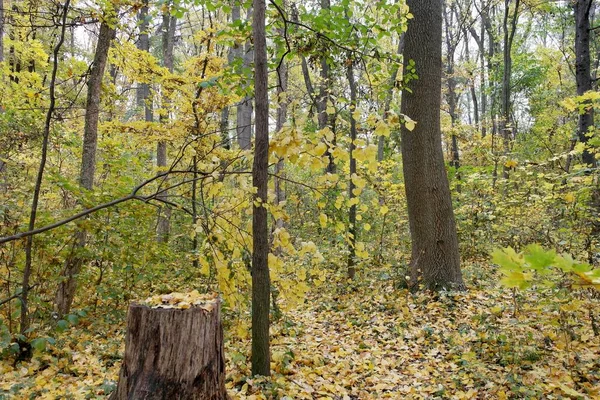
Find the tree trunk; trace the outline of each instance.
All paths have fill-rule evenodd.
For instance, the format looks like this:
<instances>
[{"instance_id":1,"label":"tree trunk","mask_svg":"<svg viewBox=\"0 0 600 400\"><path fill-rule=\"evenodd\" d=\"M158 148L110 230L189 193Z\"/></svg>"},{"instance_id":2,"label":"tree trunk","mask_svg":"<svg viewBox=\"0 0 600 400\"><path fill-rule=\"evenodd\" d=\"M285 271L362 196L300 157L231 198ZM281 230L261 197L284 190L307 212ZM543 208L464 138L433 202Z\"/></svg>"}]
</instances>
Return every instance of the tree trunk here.
<instances>
[{"instance_id":1,"label":"tree trunk","mask_svg":"<svg viewBox=\"0 0 600 400\"><path fill-rule=\"evenodd\" d=\"M4 62L4 40L3 42L4 34L4 0L0 0L0 62Z\"/></svg>"},{"instance_id":2,"label":"tree trunk","mask_svg":"<svg viewBox=\"0 0 600 400\"><path fill-rule=\"evenodd\" d=\"M49 90L50 103L46 115L43 134L41 157L38 169L30 211L28 230L31 231L35 229L39 199L47 159L47 155L53 114L56 106L56 97L55 92L59 58L59 52L64 42L66 29L66 20L70 5L70 0L66 0L63 8L63 12L61 20L61 32L59 40L53 51L53 64ZM20 335L23 335L27 333L30 323L29 317L28 298L30 287L30 281L32 265L33 247L33 235L26 238L25 251L25 262L22 281L21 291Z\"/></svg>"},{"instance_id":3,"label":"tree trunk","mask_svg":"<svg viewBox=\"0 0 600 400\"><path fill-rule=\"evenodd\" d=\"M252 96L247 95L238 103L237 110L237 138L240 149L247 150L251 149L252 145L252 116L254 109ZM252 43L248 42L239 48L237 56L243 58L244 69L251 68L254 55L254 51ZM248 11L248 16L252 13L252 9ZM242 18L239 15L238 18Z\"/></svg>"},{"instance_id":4,"label":"tree trunk","mask_svg":"<svg viewBox=\"0 0 600 400\"><path fill-rule=\"evenodd\" d=\"M163 66L173 73L174 65L174 60L173 56L174 46L174 41L177 19L168 12L163 13L162 34ZM170 229L171 208L163 205L159 210L157 225L157 241L163 243L167 242ZM157 167L160 174L167 166L167 144L164 140L157 143ZM163 191L157 198L159 201L168 199L168 191ZM161 122L166 123L168 120L168 115L161 115ZM167 180L167 176L161 181L164 186L168 185ZM163 98L163 108L167 108L166 98Z\"/></svg>"},{"instance_id":5,"label":"tree trunk","mask_svg":"<svg viewBox=\"0 0 600 400\"><path fill-rule=\"evenodd\" d=\"M143 0L141 9L138 15L140 33L139 34L139 39L137 45L138 49L149 53L149 38L148 29L149 23L148 19L149 17L148 13L149 9L148 4L148 0ZM136 95L137 108L144 110L144 121L149 122L153 121L152 106L149 96L150 92L150 86L146 83L139 83Z\"/></svg>"},{"instance_id":6,"label":"tree trunk","mask_svg":"<svg viewBox=\"0 0 600 400\"><path fill-rule=\"evenodd\" d=\"M222 326L220 320L220 305L217 299L213 304L214 308L209 311L200 307L193 306L187 310L177 309L151 308L144 305L134 304L130 305L128 317L124 360L120 372L117 386L109 400L124 400L128 399L147 400L179 399L184 400L219 400L228 398L225 387L225 367Z\"/></svg>"},{"instance_id":7,"label":"tree trunk","mask_svg":"<svg viewBox=\"0 0 600 400\"><path fill-rule=\"evenodd\" d=\"M414 17L409 23L405 41L404 70L409 70L408 62L414 59L418 79L411 80L408 84L410 91L406 90L402 93L402 113L417 121L415 129L409 132L404 125L401 131L403 166L412 246L410 270L410 286L413 291L422 288L434 290L451 289L465 289L460 269L460 261L456 228L449 187L442 151L440 121L442 57L441 47L442 41L442 0L408 0L408 4Z\"/></svg>"},{"instance_id":8,"label":"tree trunk","mask_svg":"<svg viewBox=\"0 0 600 400\"><path fill-rule=\"evenodd\" d=\"M252 175L253 186L257 188L253 209L253 224L252 228L253 238L252 273L252 375L270 375L269 321L270 307L270 280L268 262L269 245L268 240L267 202L268 188L268 158L269 140L268 123L269 117L267 57L265 19L265 0L254 0L253 30L254 46L254 81L256 105L254 158Z\"/></svg>"},{"instance_id":9,"label":"tree trunk","mask_svg":"<svg viewBox=\"0 0 600 400\"><path fill-rule=\"evenodd\" d=\"M88 87L86 103L82 159L79 182L81 187L89 191L93 189L96 164L96 157L99 115L100 111L101 86L108 58L108 53L111 42L115 36L115 28L110 26L110 22L102 22L98 39L94 58L87 85ZM73 237L74 243L70 254L65 261L65 265L62 274L62 278L57 290L55 302L56 310L60 315L69 313L77 287L77 276L81 270L84 260L82 253L87 241L87 235L85 230L78 230Z\"/></svg>"},{"instance_id":10,"label":"tree trunk","mask_svg":"<svg viewBox=\"0 0 600 400\"><path fill-rule=\"evenodd\" d=\"M317 101L318 121L319 130L326 128L330 123L327 111L327 105L330 98L330 87L331 83L330 74L330 68L328 62L328 54L323 54L320 61L321 66L320 75L321 80L319 94ZM333 148L329 147L327 151L328 159L328 164L326 170L326 172L334 174L336 170L335 160L332 152ZM331 6L330 0L321 0L321 9L328 11L330 10Z\"/></svg>"},{"instance_id":11,"label":"tree trunk","mask_svg":"<svg viewBox=\"0 0 600 400\"><path fill-rule=\"evenodd\" d=\"M445 29L446 47L447 52L446 63L446 75L448 90L447 95L447 99L451 121L451 164L456 170L456 177L460 179L459 171L460 165L460 159L458 145L458 140L454 129L458 121L457 108L457 102L458 98L456 86L457 86L456 79L454 75L455 56L456 48L458 40L455 36L455 32L451 30L453 23L453 13L448 11L444 6L443 12Z\"/></svg>"},{"instance_id":12,"label":"tree trunk","mask_svg":"<svg viewBox=\"0 0 600 400\"><path fill-rule=\"evenodd\" d=\"M286 61L282 60L281 64L278 71L278 78L279 84L277 88L278 104L276 119L276 131L280 132L287 120L287 114L289 101L287 96L288 84L288 66ZM275 203L278 205L284 202L286 198L286 194L283 185L283 180L278 177L284 175L284 159L282 158L278 160L275 166L275 174L276 176L274 180L275 192ZM278 218L275 223L275 228L281 228L285 225L282 218ZM279 29L279 33L285 41L285 28ZM284 0L283 4L284 8L286 4ZM276 249L276 252L280 252L280 249Z\"/></svg>"},{"instance_id":13,"label":"tree trunk","mask_svg":"<svg viewBox=\"0 0 600 400\"><path fill-rule=\"evenodd\" d=\"M577 0L574 5L574 9L576 28L575 46L576 60L575 68L577 89L577 94L582 95L588 91L592 90L592 82L590 66L590 11L593 4L593 0ZM588 134L590 128L594 127L594 107L590 104L579 116L578 127L578 140L582 143L586 143L590 140ZM596 166L595 156L586 148L582 155L582 159L583 163L593 167Z\"/></svg>"},{"instance_id":14,"label":"tree trunk","mask_svg":"<svg viewBox=\"0 0 600 400\"><path fill-rule=\"evenodd\" d=\"M508 22L510 13L510 8L511 0L505 0L505 8L503 24L504 38L504 47L503 52L504 68L502 84L501 105L501 116L499 129L503 139L503 150L505 158L510 150L510 142L513 137L513 125L511 122L511 85L512 63L512 57L511 53L517 24L520 0L516 0L513 13L511 20L511 26L509 30ZM504 179L508 179L509 175L509 167L503 165L503 175Z\"/></svg>"},{"instance_id":15,"label":"tree trunk","mask_svg":"<svg viewBox=\"0 0 600 400\"><path fill-rule=\"evenodd\" d=\"M354 192L355 186L353 179L357 172L357 163L354 157L355 143L357 136L357 129L356 122L354 115L357 105L357 90L354 75L354 71L353 62L349 61L347 68L347 78L349 83L350 93L350 134L349 157L349 172L350 176L348 188L348 194L350 201L356 197ZM356 226L357 216L357 209L356 204L352 204L349 209L348 218L348 248L349 252L347 262L348 272L348 279L354 279L356 268L356 240L357 230ZM348 59L352 61L352 54L348 54Z\"/></svg>"},{"instance_id":16,"label":"tree trunk","mask_svg":"<svg viewBox=\"0 0 600 400\"><path fill-rule=\"evenodd\" d=\"M399 65L393 64L389 82L389 88L386 94L386 97L384 105L384 117L387 117L390 110L391 104L393 98L394 90L397 86L396 83L399 70ZM379 162L383 161L384 157L385 147L385 136L378 136L378 144L377 161ZM404 44L405 32L400 36L397 48L397 54L402 56L404 49Z\"/></svg>"},{"instance_id":17,"label":"tree trunk","mask_svg":"<svg viewBox=\"0 0 600 400\"><path fill-rule=\"evenodd\" d=\"M0 151L0 192L6 192L8 189L7 175L5 157L4 151ZM4 34L4 0L0 0L0 63L4 62L4 40L3 42ZM3 108L4 107L0 106L0 113L3 113Z\"/></svg>"}]
</instances>

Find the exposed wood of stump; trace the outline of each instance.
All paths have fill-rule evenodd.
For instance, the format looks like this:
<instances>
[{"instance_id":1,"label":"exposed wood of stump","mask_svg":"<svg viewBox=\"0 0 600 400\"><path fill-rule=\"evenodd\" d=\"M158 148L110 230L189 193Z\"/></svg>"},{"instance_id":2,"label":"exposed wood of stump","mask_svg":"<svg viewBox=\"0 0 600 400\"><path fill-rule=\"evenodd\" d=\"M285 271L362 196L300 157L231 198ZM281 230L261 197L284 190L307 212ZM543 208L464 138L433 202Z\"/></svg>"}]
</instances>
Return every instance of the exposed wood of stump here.
<instances>
[{"instance_id":1,"label":"exposed wood of stump","mask_svg":"<svg viewBox=\"0 0 600 400\"><path fill-rule=\"evenodd\" d=\"M225 387L225 366L223 344L223 334L220 318L220 307L217 299L212 310L195 307L180 309L151 308L145 305L131 304L128 315L125 356L120 372L118 386L110 397L111 400L156 400L161 399L176 400L219 400L228 398Z\"/></svg>"}]
</instances>

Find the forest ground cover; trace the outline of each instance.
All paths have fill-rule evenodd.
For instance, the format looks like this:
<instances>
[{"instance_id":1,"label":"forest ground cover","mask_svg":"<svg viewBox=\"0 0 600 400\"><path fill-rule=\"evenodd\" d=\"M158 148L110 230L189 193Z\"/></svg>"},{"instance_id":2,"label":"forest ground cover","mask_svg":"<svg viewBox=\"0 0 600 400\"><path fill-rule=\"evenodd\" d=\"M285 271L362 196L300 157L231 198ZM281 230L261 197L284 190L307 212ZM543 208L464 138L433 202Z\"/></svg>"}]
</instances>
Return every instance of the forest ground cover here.
<instances>
[{"instance_id":1,"label":"forest ground cover","mask_svg":"<svg viewBox=\"0 0 600 400\"><path fill-rule=\"evenodd\" d=\"M227 385L230 396L235 399L365 399L388 398L470 399L547 398L598 398L600 394L600 337L595 336L588 309L598 309L600 300L580 292L557 307L537 292L525 292L515 295L509 290L499 288L497 270L486 262L465 264L464 272L469 291L460 293L412 294L400 287L388 268L372 268L354 283L332 273L328 284L311 291L305 303L283 314L272 326L272 369L274 373L271 378L251 378L249 360L250 343L248 339L240 339L230 320L225 319L226 333ZM70 399L103 398L114 388L123 351L125 325L111 323L99 316L93 319L89 316L65 332L43 351L35 351L31 362L0 361L0 398Z\"/></svg>"}]
</instances>

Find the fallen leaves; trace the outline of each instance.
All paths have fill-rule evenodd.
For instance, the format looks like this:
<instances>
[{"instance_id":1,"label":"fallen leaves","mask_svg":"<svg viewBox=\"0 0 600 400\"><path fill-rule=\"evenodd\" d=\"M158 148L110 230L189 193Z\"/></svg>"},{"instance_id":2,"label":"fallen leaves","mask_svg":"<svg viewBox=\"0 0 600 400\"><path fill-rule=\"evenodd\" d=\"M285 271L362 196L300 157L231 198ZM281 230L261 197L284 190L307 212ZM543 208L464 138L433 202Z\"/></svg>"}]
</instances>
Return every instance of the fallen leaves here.
<instances>
[{"instance_id":1,"label":"fallen leaves","mask_svg":"<svg viewBox=\"0 0 600 400\"><path fill-rule=\"evenodd\" d=\"M142 304L155 308L162 308L187 309L194 307L198 307L210 313L216 306L218 299L218 294L216 293L201 294L196 290L186 293L175 292L168 294L157 295L147 298Z\"/></svg>"},{"instance_id":2,"label":"fallen leaves","mask_svg":"<svg viewBox=\"0 0 600 400\"><path fill-rule=\"evenodd\" d=\"M225 313L227 372L227 388L232 399L332 399L336 400L377 399L429 399L600 398L600 338L593 336L586 310L598 308L599 299L581 299L576 307L562 311L564 317L545 310L533 295L522 299L518 318L512 317L513 297L510 291L496 288L496 275L492 274L494 281L463 293L413 294L395 288L392 279L378 279L380 271L373 269L371 274L349 283L345 278L334 279L329 272L326 284L310 292L306 302L285 313L283 318L272 323L272 377L250 378L250 344L248 336L229 328L232 318ZM44 352L36 351L32 363L18 363L14 368L8 361L0 361L0 397L54 399L58 398L103 399L114 388L122 349L124 326L95 334L73 327L56 346L50 344ZM146 302L150 306L186 308L213 304L214 296L192 292L151 296ZM474 265L466 269L465 276L470 276L490 266Z\"/></svg>"}]
</instances>

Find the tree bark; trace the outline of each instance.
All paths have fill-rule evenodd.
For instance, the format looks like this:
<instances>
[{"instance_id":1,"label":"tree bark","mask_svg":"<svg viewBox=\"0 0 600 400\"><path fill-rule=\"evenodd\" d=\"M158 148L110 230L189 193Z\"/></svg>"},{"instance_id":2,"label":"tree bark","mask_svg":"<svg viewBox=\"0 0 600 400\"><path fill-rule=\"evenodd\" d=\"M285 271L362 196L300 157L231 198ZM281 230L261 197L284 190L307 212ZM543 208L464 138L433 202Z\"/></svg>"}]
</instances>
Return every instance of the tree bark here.
<instances>
[{"instance_id":1,"label":"tree bark","mask_svg":"<svg viewBox=\"0 0 600 400\"><path fill-rule=\"evenodd\" d=\"M455 289L465 289L461 274L457 234L448 181L445 168L441 140L440 116L441 98L442 48L442 0L408 0L408 4L414 18L410 20L405 40L404 68L407 72L409 60L414 60L419 78L411 80L408 84L410 91L406 90L402 93L402 113L417 121L415 129L409 132L404 125L401 131L403 166L412 246L409 284L412 290L423 288L432 290Z\"/></svg>"},{"instance_id":2,"label":"tree bark","mask_svg":"<svg viewBox=\"0 0 600 400\"><path fill-rule=\"evenodd\" d=\"M96 164L96 157L102 81L106 67L109 49L116 32L115 28L110 26L110 22L104 20L101 25L92 66L87 84L88 88L86 102L86 110L84 126L83 149L79 183L81 187L89 191L93 189ZM56 311L61 315L69 313L77 287L77 276L81 270L84 260L82 253L87 241L86 230L80 229L74 234L72 250L66 260L56 295L55 301Z\"/></svg>"},{"instance_id":3,"label":"tree bark","mask_svg":"<svg viewBox=\"0 0 600 400\"><path fill-rule=\"evenodd\" d=\"M593 0L577 0L574 4L575 23L576 23L575 51L576 55L575 69L577 89L577 94L582 95L588 91L592 90L592 82L590 64L590 11L593 4ZM578 140L582 143L587 143L590 138L588 135L589 131L594 125L594 111L593 107L590 103L583 113L580 113L578 123ZM583 163L593 167L596 166L595 156L586 148L582 155L582 159Z\"/></svg>"},{"instance_id":4,"label":"tree bark","mask_svg":"<svg viewBox=\"0 0 600 400\"><path fill-rule=\"evenodd\" d=\"M220 400L228 398L225 387L225 367L222 326L220 320L220 306L217 299L211 311L195 306L185 310L156 308L135 304L130 305L127 323L125 354L116 389L110 396L110 400L124 400L128 399L147 400L179 399L184 400Z\"/></svg>"},{"instance_id":5,"label":"tree bark","mask_svg":"<svg viewBox=\"0 0 600 400\"><path fill-rule=\"evenodd\" d=\"M268 261L269 244L268 239L267 203L268 181L268 156L269 142L268 121L269 117L267 56L265 20L265 0L254 0L253 28L254 50L254 81L256 105L254 158L252 175L253 186L257 188L253 209L253 224L252 289L252 375L270 375L269 321L270 307L270 281Z\"/></svg>"}]
</instances>

